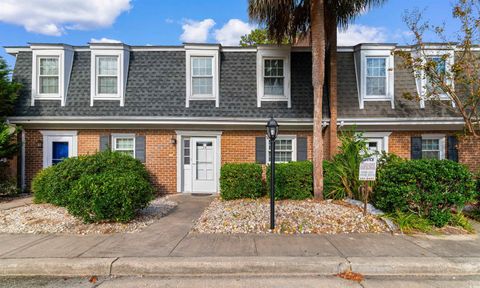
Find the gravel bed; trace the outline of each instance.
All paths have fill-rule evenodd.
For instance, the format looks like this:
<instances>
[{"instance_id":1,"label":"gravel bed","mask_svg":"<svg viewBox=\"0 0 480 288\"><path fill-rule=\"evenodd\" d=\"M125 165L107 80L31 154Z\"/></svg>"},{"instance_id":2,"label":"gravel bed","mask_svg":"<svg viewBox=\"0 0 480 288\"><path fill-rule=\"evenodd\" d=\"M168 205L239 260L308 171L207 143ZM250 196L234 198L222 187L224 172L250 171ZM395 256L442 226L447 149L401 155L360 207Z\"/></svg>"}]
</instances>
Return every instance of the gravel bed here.
<instances>
[{"instance_id":1,"label":"gravel bed","mask_svg":"<svg viewBox=\"0 0 480 288\"><path fill-rule=\"evenodd\" d=\"M343 201L324 201L308 200L300 201L286 200L276 202L276 228L274 233L280 233L293 234L297 233L310 234L367 233L378 233L390 231L385 222L373 215L364 216L361 208ZM217 197L204 212L194 225L193 231L201 233L269 233L270 208L268 199L223 201Z\"/></svg>"},{"instance_id":2,"label":"gravel bed","mask_svg":"<svg viewBox=\"0 0 480 288\"><path fill-rule=\"evenodd\" d=\"M84 235L91 234L106 234L122 232L125 233L134 233L140 231L162 217L168 214L171 210L177 206L177 203L169 200L168 196L157 198L150 203L148 207L140 211L135 219L127 223L116 223L110 222L85 224L81 220L70 215L66 209L49 204L32 204L3 211L0 211L0 233L22 233L45 234L49 233L78 234Z\"/></svg>"}]
</instances>

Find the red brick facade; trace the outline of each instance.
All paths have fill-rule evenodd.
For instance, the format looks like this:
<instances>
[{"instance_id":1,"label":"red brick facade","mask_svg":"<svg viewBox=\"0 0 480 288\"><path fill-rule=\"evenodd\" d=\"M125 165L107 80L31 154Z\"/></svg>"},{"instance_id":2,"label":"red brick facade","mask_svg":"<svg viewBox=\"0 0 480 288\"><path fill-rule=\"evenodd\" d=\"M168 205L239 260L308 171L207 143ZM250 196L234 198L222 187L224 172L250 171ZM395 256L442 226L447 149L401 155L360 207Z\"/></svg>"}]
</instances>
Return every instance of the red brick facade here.
<instances>
[{"instance_id":1,"label":"red brick facade","mask_svg":"<svg viewBox=\"0 0 480 288\"><path fill-rule=\"evenodd\" d=\"M78 155L92 154L99 150L99 142L100 136L115 133L130 133L146 136L146 166L150 173L154 184L160 193L173 193L177 191L177 147L172 143L172 139L176 139L176 134L174 130L149 129L129 129L127 130L78 130ZM256 137L261 137L265 135L264 131L231 130L223 132L221 138L221 164L228 163L255 162L255 145ZM34 175L43 167L43 153L42 142L43 138L39 130L25 130L25 166L26 186L29 190ZM389 152L404 158L410 159L411 137L420 136L427 133L423 131L396 131L389 136ZM480 142L470 138L460 138L458 146L459 160L470 168L475 170L480 168ZM282 134L307 138L307 159L312 159L313 136L311 131L287 131ZM324 153L325 160L329 158L329 133L324 133L325 148ZM450 132L434 132L448 135L454 135Z\"/></svg>"}]
</instances>

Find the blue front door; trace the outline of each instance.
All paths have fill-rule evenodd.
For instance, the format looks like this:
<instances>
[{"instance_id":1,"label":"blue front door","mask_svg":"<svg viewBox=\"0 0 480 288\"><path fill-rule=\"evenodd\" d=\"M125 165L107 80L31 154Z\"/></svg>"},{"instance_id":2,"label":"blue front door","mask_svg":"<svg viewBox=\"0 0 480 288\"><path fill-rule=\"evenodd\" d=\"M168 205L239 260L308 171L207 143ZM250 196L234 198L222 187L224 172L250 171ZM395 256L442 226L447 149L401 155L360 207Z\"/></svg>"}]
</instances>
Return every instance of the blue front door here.
<instances>
[{"instance_id":1,"label":"blue front door","mask_svg":"<svg viewBox=\"0 0 480 288\"><path fill-rule=\"evenodd\" d=\"M53 141L52 144L52 165L54 165L62 161L69 156L69 143L67 142L61 142Z\"/></svg>"}]
</instances>

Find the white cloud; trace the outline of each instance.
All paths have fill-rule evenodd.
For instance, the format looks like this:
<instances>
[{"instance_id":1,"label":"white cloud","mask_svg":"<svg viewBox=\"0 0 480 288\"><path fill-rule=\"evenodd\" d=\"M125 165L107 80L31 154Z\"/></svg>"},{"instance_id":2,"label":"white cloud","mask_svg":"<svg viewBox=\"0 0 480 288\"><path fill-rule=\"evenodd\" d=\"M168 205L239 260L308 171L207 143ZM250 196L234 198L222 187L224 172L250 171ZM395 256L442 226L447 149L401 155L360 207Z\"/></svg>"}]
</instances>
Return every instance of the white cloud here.
<instances>
[{"instance_id":1,"label":"white cloud","mask_svg":"<svg viewBox=\"0 0 480 288\"><path fill-rule=\"evenodd\" d=\"M217 23L212 19L206 19L202 21L196 21L187 19L182 26L183 32L180 37L181 41L189 43L203 43L207 41L211 28Z\"/></svg>"},{"instance_id":2,"label":"white cloud","mask_svg":"<svg viewBox=\"0 0 480 288\"><path fill-rule=\"evenodd\" d=\"M165 23L170 24L174 23L174 20L170 18L166 18L165 21Z\"/></svg>"},{"instance_id":3,"label":"white cloud","mask_svg":"<svg viewBox=\"0 0 480 288\"><path fill-rule=\"evenodd\" d=\"M377 43L386 42L388 37L385 29L381 27L375 27L363 25L353 24L348 27L349 28L345 31L338 30L338 37L337 42L339 46L352 46L361 43Z\"/></svg>"},{"instance_id":4,"label":"white cloud","mask_svg":"<svg viewBox=\"0 0 480 288\"><path fill-rule=\"evenodd\" d=\"M2 0L0 12L0 22L8 23L23 26L27 31L46 35L59 36L63 34L68 30L84 30L111 26L119 15L124 12L131 9L130 0L112 0L106 1L90 0Z\"/></svg>"},{"instance_id":5,"label":"white cloud","mask_svg":"<svg viewBox=\"0 0 480 288\"><path fill-rule=\"evenodd\" d=\"M237 19L230 19L222 28L215 30L214 34L216 41L222 44L222 45L233 46L239 45L240 38L244 35L250 33L251 30L255 29L255 26Z\"/></svg>"},{"instance_id":6,"label":"white cloud","mask_svg":"<svg viewBox=\"0 0 480 288\"><path fill-rule=\"evenodd\" d=\"M121 41L113 39L102 37L101 39L91 38L90 42L93 43L121 43Z\"/></svg>"}]
</instances>

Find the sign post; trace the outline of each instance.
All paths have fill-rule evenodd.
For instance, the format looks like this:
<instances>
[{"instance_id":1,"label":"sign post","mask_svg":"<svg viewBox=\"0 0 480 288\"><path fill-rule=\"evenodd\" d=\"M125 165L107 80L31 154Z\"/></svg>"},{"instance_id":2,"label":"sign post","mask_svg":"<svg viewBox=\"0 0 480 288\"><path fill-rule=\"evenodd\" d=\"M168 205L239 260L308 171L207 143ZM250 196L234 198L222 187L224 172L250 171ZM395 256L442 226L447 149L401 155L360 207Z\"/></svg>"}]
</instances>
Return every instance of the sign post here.
<instances>
[{"instance_id":1,"label":"sign post","mask_svg":"<svg viewBox=\"0 0 480 288\"><path fill-rule=\"evenodd\" d=\"M363 160L360 164L359 173L359 180L364 181L364 185L359 187L359 189L364 199L364 215L368 214L367 213L367 207L369 194L370 194L372 189L369 185L369 181L375 181L376 179L377 157L368 157Z\"/></svg>"}]
</instances>

